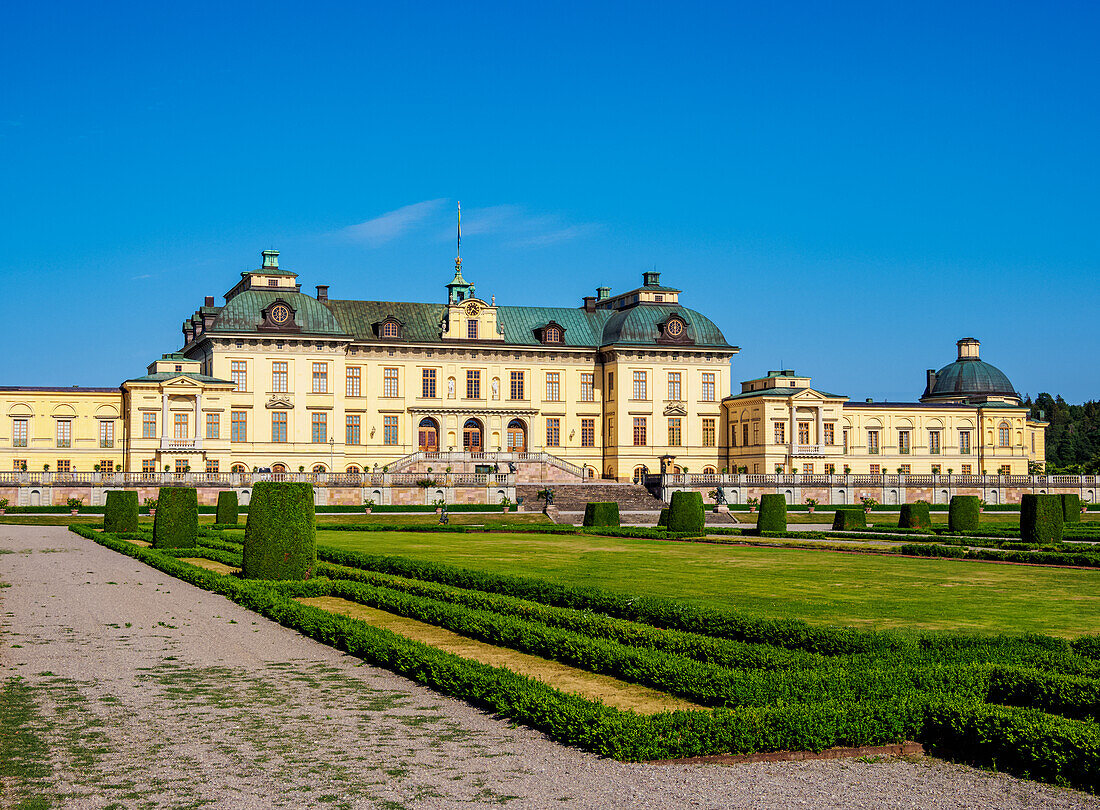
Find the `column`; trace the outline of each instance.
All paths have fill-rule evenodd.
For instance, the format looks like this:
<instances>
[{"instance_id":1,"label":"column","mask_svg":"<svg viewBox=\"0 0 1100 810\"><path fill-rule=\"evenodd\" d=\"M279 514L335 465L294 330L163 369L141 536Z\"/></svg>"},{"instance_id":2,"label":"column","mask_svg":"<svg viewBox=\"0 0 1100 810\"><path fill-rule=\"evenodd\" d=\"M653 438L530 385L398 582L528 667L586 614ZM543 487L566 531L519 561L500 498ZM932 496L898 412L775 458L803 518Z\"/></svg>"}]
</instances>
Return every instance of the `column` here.
<instances>
[{"instance_id":1,"label":"column","mask_svg":"<svg viewBox=\"0 0 1100 810\"><path fill-rule=\"evenodd\" d=\"M816 412L816 443L819 445L824 445L823 424L823 417L821 405L818 405Z\"/></svg>"},{"instance_id":2,"label":"column","mask_svg":"<svg viewBox=\"0 0 1100 810\"><path fill-rule=\"evenodd\" d=\"M170 438L169 429L169 396L167 392L162 392L162 437L165 441Z\"/></svg>"},{"instance_id":3,"label":"column","mask_svg":"<svg viewBox=\"0 0 1100 810\"><path fill-rule=\"evenodd\" d=\"M200 430L201 408L201 401L202 397L201 393L196 393L194 412L195 416L194 437L196 441L196 446L198 446L198 441L201 436Z\"/></svg>"},{"instance_id":4,"label":"column","mask_svg":"<svg viewBox=\"0 0 1100 810\"><path fill-rule=\"evenodd\" d=\"M789 451L789 464L794 466L795 462L795 449L797 446L797 433L796 406L792 399L790 402Z\"/></svg>"}]
</instances>

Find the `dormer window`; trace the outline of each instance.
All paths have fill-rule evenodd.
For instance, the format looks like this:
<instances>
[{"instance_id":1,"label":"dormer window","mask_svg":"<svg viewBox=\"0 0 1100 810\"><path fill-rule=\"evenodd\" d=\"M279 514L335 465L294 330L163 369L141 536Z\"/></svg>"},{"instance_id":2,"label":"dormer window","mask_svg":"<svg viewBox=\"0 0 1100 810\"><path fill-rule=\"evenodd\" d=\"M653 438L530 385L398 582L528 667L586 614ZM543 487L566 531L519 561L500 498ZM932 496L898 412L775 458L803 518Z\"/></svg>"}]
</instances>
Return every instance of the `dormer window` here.
<instances>
[{"instance_id":1,"label":"dormer window","mask_svg":"<svg viewBox=\"0 0 1100 810\"><path fill-rule=\"evenodd\" d=\"M545 343L561 343L562 339L562 333L560 328L556 326L548 326L545 332Z\"/></svg>"},{"instance_id":2,"label":"dormer window","mask_svg":"<svg viewBox=\"0 0 1100 810\"><path fill-rule=\"evenodd\" d=\"M564 343L565 328L553 320L535 330L539 342L545 345L550 344L560 344Z\"/></svg>"},{"instance_id":3,"label":"dormer window","mask_svg":"<svg viewBox=\"0 0 1100 810\"><path fill-rule=\"evenodd\" d=\"M661 294L655 294L654 298L655 302L659 303L664 301L664 296Z\"/></svg>"},{"instance_id":4,"label":"dormer window","mask_svg":"<svg viewBox=\"0 0 1100 810\"><path fill-rule=\"evenodd\" d=\"M175 367L175 372L182 372L182 368L183 368L181 364L176 364Z\"/></svg>"},{"instance_id":5,"label":"dormer window","mask_svg":"<svg viewBox=\"0 0 1100 810\"><path fill-rule=\"evenodd\" d=\"M277 287L278 283L277 279L269 279L268 282L268 286L271 287Z\"/></svg>"},{"instance_id":6,"label":"dormer window","mask_svg":"<svg viewBox=\"0 0 1100 810\"><path fill-rule=\"evenodd\" d=\"M398 324L392 321L388 321L382 325L382 337L387 338L396 338L399 334Z\"/></svg>"},{"instance_id":7,"label":"dormer window","mask_svg":"<svg viewBox=\"0 0 1100 810\"><path fill-rule=\"evenodd\" d=\"M404 323L391 314L384 320L372 324L372 328L376 336L383 340L399 340L403 339L404 327Z\"/></svg>"}]
</instances>

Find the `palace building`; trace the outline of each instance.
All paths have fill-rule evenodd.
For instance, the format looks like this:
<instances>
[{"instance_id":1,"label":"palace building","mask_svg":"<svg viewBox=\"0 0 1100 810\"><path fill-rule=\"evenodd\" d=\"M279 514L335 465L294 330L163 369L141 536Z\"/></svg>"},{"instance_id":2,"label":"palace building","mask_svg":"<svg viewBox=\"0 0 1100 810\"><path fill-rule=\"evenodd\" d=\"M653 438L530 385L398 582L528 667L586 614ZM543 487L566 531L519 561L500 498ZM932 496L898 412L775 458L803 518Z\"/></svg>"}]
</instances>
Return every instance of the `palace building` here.
<instances>
[{"instance_id":1,"label":"palace building","mask_svg":"<svg viewBox=\"0 0 1100 810\"><path fill-rule=\"evenodd\" d=\"M959 340L959 360L928 376L924 397L913 403L856 402L812 388L810 379L785 369L741 384L741 393L730 396L732 358L738 351L708 317L680 303L681 290L661 284L658 272L645 272L640 287L618 294L603 286L576 307L505 306L480 297L464 277L460 258L439 304L335 299L326 285L304 294L296 273L279 265L279 252L267 250L259 268L243 272L218 306L211 295L182 323L182 346L152 362L145 373L114 388L0 388L0 463L7 470L70 472L280 472L357 473L380 468L407 469L441 456L498 464L550 459L576 478L632 479L661 467L695 472L802 473L1027 473L1028 461L1043 461L1043 423L1031 420L1005 375L979 358L977 340Z\"/></svg>"}]
</instances>

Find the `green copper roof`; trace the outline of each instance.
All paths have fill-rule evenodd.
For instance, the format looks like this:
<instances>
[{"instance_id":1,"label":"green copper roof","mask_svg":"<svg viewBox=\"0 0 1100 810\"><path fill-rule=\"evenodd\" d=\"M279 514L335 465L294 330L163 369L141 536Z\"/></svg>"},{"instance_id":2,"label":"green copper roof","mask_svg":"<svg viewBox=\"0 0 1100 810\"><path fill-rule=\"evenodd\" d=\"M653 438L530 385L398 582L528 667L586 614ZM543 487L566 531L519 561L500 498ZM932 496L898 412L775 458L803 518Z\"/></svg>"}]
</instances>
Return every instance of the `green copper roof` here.
<instances>
[{"instance_id":1,"label":"green copper roof","mask_svg":"<svg viewBox=\"0 0 1100 810\"><path fill-rule=\"evenodd\" d=\"M962 359L949 364L936 373L936 381L931 391L926 392L925 397L974 396L998 395L1019 398L1007 376L995 366L976 359Z\"/></svg>"},{"instance_id":2,"label":"green copper roof","mask_svg":"<svg viewBox=\"0 0 1100 810\"><path fill-rule=\"evenodd\" d=\"M812 391L824 397L831 398L847 399L847 395L834 394L806 387L792 387L788 388L778 387L746 392L743 392L726 397L726 399L746 399L760 396L767 397L775 397L786 398L807 391Z\"/></svg>"},{"instance_id":3,"label":"green copper roof","mask_svg":"<svg viewBox=\"0 0 1100 810\"><path fill-rule=\"evenodd\" d=\"M686 325L686 336L694 341L694 346L724 348L731 348L718 328L710 319L698 312L678 305L646 304L610 313L612 317L604 328L603 345L620 344L653 345L660 333L659 325L673 315L677 315L683 319Z\"/></svg>"},{"instance_id":4,"label":"green copper roof","mask_svg":"<svg viewBox=\"0 0 1100 810\"><path fill-rule=\"evenodd\" d=\"M186 377L200 382L211 383L223 383L229 385L234 385L229 381L195 372L158 372L127 380L124 382L160 382L180 377Z\"/></svg>"},{"instance_id":5,"label":"green copper roof","mask_svg":"<svg viewBox=\"0 0 1100 810\"><path fill-rule=\"evenodd\" d=\"M219 312L208 332L255 332L262 319L261 311L277 300L283 300L295 310L295 322L301 329L301 334L328 335L343 335L347 334L327 307L313 297L286 289L246 290L232 297Z\"/></svg>"}]
</instances>

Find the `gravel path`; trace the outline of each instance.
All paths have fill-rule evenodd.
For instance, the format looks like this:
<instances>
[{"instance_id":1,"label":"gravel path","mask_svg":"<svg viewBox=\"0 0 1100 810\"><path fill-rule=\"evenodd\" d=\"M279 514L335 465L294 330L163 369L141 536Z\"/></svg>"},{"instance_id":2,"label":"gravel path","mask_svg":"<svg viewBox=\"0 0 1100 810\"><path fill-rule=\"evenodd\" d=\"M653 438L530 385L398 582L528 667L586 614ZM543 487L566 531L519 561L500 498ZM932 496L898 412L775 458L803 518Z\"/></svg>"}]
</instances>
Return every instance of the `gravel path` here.
<instances>
[{"instance_id":1,"label":"gravel path","mask_svg":"<svg viewBox=\"0 0 1100 810\"><path fill-rule=\"evenodd\" d=\"M272 807L421 808L508 806L519 808L1100 808L1098 798L928 759L875 762L835 761L726 766L657 766L616 763L552 743L536 732L501 721L280 627L221 598L188 585L59 528L0 525L0 552L1 590L0 661L5 671L0 718L0 807L36 795L65 808Z\"/></svg>"}]
</instances>

